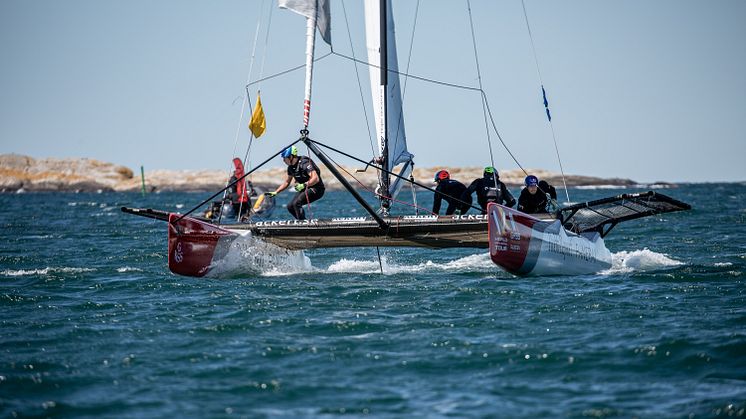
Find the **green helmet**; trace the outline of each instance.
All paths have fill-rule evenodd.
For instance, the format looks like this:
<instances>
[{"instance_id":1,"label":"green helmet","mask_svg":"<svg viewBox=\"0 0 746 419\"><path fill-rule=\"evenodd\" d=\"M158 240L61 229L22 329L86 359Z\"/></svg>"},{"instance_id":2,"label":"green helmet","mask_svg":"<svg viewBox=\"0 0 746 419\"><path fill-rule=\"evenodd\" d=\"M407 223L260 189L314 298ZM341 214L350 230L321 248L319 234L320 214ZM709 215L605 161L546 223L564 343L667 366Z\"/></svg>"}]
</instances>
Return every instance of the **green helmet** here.
<instances>
[{"instance_id":1,"label":"green helmet","mask_svg":"<svg viewBox=\"0 0 746 419\"><path fill-rule=\"evenodd\" d=\"M484 168L483 176L488 176L497 175L497 171L494 167L490 166L488 166Z\"/></svg>"}]
</instances>

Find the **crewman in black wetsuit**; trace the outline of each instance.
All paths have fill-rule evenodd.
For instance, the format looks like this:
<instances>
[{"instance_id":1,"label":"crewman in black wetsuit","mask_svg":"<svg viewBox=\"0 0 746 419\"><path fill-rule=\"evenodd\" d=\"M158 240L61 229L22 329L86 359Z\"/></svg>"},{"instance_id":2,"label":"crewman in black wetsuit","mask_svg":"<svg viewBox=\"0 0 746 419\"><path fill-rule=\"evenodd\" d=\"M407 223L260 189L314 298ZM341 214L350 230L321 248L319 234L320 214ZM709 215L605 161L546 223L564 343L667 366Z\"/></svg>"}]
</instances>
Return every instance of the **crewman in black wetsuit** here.
<instances>
[{"instance_id":1,"label":"crewman in black wetsuit","mask_svg":"<svg viewBox=\"0 0 746 419\"><path fill-rule=\"evenodd\" d=\"M547 213L548 198L546 193L539 191L538 184L538 179L535 175L530 175L525 178L525 183L526 187L522 189L518 202L518 210L528 214Z\"/></svg>"},{"instance_id":2,"label":"crewman in black wetsuit","mask_svg":"<svg viewBox=\"0 0 746 419\"><path fill-rule=\"evenodd\" d=\"M295 180L296 184L294 188L297 193L288 204L287 208L291 215L298 220L305 220L305 214L303 206L319 199L323 196L325 189L318 166L308 157L304 156L299 157L297 148L294 145L284 150L281 154L284 163L288 166L286 180L273 192L266 193L270 196L273 196L289 187L290 183Z\"/></svg>"},{"instance_id":3,"label":"crewman in black wetsuit","mask_svg":"<svg viewBox=\"0 0 746 419\"><path fill-rule=\"evenodd\" d=\"M476 191L477 193L477 200L482 210L482 214L486 214L487 206L488 202L494 202L509 207L513 207L516 203L515 199L509 191L503 182L499 181L499 174L493 166L485 167L482 178L475 179L464 192L461 199L466 201L467 196L471 199L471 194Z\"/></svg>"},{"instance_id":4,"label":"crewman in black wetsuit","mask_svg":"<svg viewBox=\"0 0 746 419\"><path fill-rule=\"evenodd\" d=\"M470 208L472 201L471 195L466 196L467 199L461 200L463 194L467 187L460 182L450 179L449 171L441 170L435 174L434 180L437 184L436 191L434 198L432 212L438 216L443 199L449 204L446 210L446 215L459 214L465 214Z\"/></svg>"},{"instance_id":5,"label":"crewman in black wetsuit","mask_svg":"<svg viewBox=\"0 0 746 419\"><path fill-rule=\"evenodd\" d=\"M539 191L550 195L550 198L556 201L557 199L557 193L555 187L549 184L544 180L540 180L538 184Z\"/></svg>"}]
</instances>

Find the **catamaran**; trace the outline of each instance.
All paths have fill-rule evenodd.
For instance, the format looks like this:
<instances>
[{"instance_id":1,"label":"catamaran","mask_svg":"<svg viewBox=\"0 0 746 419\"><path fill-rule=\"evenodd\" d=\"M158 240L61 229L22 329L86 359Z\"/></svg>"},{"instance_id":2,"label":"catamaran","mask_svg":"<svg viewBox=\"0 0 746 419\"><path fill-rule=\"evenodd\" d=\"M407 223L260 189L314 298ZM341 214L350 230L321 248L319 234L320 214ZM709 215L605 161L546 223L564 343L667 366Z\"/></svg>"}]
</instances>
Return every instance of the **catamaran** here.
<instances>
[{"instance_id":1,"label":"catamaran","mask_svg":"<svg viewBox=\"0 0 746 419\"><path fill-rule=\"evenodd\" d=\"M379 149L373 160L362 159L311 139L309 131L313 68L317 28L323 40L331 45L329 0L279 0L279 6L306 17L306 68L303 125L299 139L283 148L302 142L368 214L364 217L296 220L270 220L258 217L229 224L191 214L224 191L219 191L184 214L137 208L121 208L127 213L166 221L168 226L168 267L175 274L200 277L209 274L233 249L246 243L242 238L249 237L256 243L290 251L335 247L381 247L474 248L489 249L493 261L502 268L516 275L572 274L596 272L610 266L610 254L603 244L603 237L619 222L653 214L688 209L688 205L654 192L633 197L629 195L565 207L540 219L494 203L484 215L479 207L476 214L442 216L432 215L392 215L390 209L402 187L408 184L439 193L428 186L415 181L411 175L415 156L408 150L404 121L391 0L365 0L366 39ZM379 180L375 194L380 204L376 209L354 188L327 154L338 153L377 171ZM276 156L281 149L235 181L244 183L248 176ZM591 223L594 214L603 214L603 220ZM647 205L644 210L630 209L631 205ZM575 257L568 262L568 255Z\"/></svg>"}]
</instances>

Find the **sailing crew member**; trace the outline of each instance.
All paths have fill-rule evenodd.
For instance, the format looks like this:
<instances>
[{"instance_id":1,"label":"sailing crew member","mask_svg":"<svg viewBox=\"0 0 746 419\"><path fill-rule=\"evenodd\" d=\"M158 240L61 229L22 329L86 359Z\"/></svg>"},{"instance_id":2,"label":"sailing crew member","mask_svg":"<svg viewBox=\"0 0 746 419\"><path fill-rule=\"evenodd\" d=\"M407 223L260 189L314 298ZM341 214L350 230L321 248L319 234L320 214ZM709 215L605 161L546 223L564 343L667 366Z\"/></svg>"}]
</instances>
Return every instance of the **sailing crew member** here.
<instances>
[{"instance_id":1,"label":"sailing crew member","mask_svg":"<svg viewBox=\"0 0 746 419\"><path fill-rule=\"evenodd\" d=\"M238 216L242 217L249 213L251 206L251 201L249 197L255 195L251 182L244 178L244 167L242 161L238 158L233 159L234 169L234 173L230 178L228 182L229 187L227 191L228 195L227 196L232 205L234 213ZM238 182L235 181L239 179L243 179Z\"/></svg>"},{"instance_id":2,"label":"sailing crew member","mask_svg":"<svg viewBox=\"0 0 746 419\"><path fill-rule=\"evenodd\" d=\"M286 180L273 192L268 192L267 195L272 196L288 188L294 179L296 183L294 187L296 193L292 200L288 203L287 208L291 215L298 220L305 220L305 214L303 206L319 199L323 196L325 189L318 166L307 156L298 156L298 151L296 146L290 146L280 154L284 163L288 166Z\"/></svg>"},{"instance_id":3,"label":"sailing crew member","mask_svg":"<svg viewBox=\"0 0 746 419\"><path fill-rule=\"evenodd\" d=\"M556 201L557 199L557 193L555 187L549 184L548 183L548 182L544 180L540 180L538 184L539 191L540 191L546 194L549 194L551 199Z\"/></svg>"},{"instance_id":4,"label":"sailing crew member","mask_svg":"<svg viewBox=\"0 0 746 419\"><path fill-rule=\"evenodd\" d=\"M509 207L513 207L516 203L515 199L509 191L504 183L499 180L499 175L497 171L494 167L489 166L484 168L483 177L474 180L462 195L461 200L466 201L467 197L470 199L473 192L477 191L477 200L482 210L482 214L486 214L487 206L488 202L494 202Z\"/></svg>"},{"instance_id":5,"label":"sailing crew member","mask_svg":"<svg viewBox=\"0 0 746 419\"><path fill-rule=\"evenodd\" d=\"M438 216L442 200L445 200L448 204L445 215L460 214L465 214L471 206L472 200L471 194L465 197L468 198L461 202L461 197L466 189L465 185L455 180L451 179L448 171L444 170L439 170L435 175L434 180L437 184L433 204L432 212Z\"/></svg>"},{"instance_id":6,"label":"sailing crew member","mask_svg":"<svg viewBox=\"0 0 746 419\"><path fill-rule=\"evenodd\" d=\"M521 193L518 200L518 210L528 214L547 213L547 209L548 200L550 199L549 194L539 191L538 182L539 184L538 178L533 175L529 175L525 178L525 182L526 187L522 189Z\"/></svg>"}]
</instances>

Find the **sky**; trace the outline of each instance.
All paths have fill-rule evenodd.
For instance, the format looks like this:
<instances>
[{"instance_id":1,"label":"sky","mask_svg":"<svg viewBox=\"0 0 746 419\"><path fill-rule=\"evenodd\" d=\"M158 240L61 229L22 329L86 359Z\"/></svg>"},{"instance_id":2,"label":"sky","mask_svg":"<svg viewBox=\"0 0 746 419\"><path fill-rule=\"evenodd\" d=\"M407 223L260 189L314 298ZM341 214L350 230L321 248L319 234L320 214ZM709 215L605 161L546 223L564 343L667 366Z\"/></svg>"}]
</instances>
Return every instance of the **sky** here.
<instances>
[{"instance_id":1,"label":"sky","mask_svg":"<svg viewBox=\"0 0 746 419\"><path fill-rule=\"evenodd\" d=\"M560 171L552 133L553 129L565 174L628 178L641 182L709 182L746 180L746 1L740 0L599 0L525 0L541 77L534 59L521 1L471 0L480 77L500 136L522 167ZM276 6L276 1L115 0L4 0L0 2L0 153L18 153L38 158L88 157L137 169L229 169L232 155L244 156L249 140L246 109L242 111L247 83L304 63L305 18ZM492 131L487 135L480 94L408 79L403 97L408 144L418 167L491 165L491 159L500 171L519 168ZM474 87L479 83L466 0L412 0L393 0L400 67L412 75ZM372 156L370 127L374 127L366 67L357 66L363 89L359 88L354 63L333 55L315 63L310 129L310 137L368 160ZM302 127L303 71L297 71L248 87L253 102L259 87L267 120L267 133L253 142L250 158L253 165L266 159L297 138ZM336 52L365 59L362 1L331 0L332 41ZM553 126L546 121L541 96L542 81L548 94ZM318 40L317 57L329 52L329 47ZM269 165L279 167L283 163L276 157Z\"/></svg>"}]
</instances>

